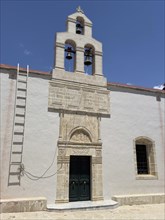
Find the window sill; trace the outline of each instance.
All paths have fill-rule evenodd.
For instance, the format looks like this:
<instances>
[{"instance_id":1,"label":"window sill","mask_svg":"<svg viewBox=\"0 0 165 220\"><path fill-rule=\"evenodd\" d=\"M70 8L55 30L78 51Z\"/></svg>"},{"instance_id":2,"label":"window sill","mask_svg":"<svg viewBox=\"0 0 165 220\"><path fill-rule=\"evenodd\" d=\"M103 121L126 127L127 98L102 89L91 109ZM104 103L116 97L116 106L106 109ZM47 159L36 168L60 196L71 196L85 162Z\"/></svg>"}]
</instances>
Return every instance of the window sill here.
<instances>
[{"instance_id":1,"label":"window sill","mask_svg":"<svg viewBox=\"0 0 165 220\"><path fill-rule=\"evenodd\" d=\"M147 174L149 175L145 174L140 174L142 175L138 174L140 175L136 175L136 179L139 180L154 180L158 179L158 176L157 175L153 175Z\"/></svg>"}]
</instances>

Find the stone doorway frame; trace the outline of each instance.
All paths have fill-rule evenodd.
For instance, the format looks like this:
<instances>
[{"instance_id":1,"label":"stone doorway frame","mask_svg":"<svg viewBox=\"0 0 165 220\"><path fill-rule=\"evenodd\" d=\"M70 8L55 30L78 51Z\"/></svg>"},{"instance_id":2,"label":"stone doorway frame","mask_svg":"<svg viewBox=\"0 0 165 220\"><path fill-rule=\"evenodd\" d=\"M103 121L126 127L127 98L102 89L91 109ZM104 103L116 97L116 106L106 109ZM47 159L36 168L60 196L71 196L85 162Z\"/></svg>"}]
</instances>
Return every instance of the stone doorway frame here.
<instances>
[{"instance_id":1,"label":"stone doorway frame","mask_svg":"<svg viewBox=\"0 0 165 220\"><path fill-rule=\"evenodd\" d=\"M103 192L102 171L102 144L100 143L87 143L89 144L82 143L84 144L76 143L67 143L63 141L60 142L58 142L58 148L57 165L58 169L57 176L56 200L55 203L68 203L69 201L69 172L70 160L70 156L90 156L91 158L91 199L92 201L96 201L103 200Z\"/></svg>"},{"instance_id":2,"label":"stone doorway frame","mask_svg":"<svg viewBox=\"0 0 165 220\"><path fill-rule=\"evenodd\" d=\"M91 199L91 156L77 156L73 155L75 156L70 156L70 161L69 174L69 202L76 201L74 202L78 201L90 201ZM89 186L88 184L89 189L88 194L88 200L86 197L84 200L82 199L81 199L77 200L79 199L72 200L72 197L70 197L70 185L71 181L75 181L75 178L74 179L74 180L71 177L72 174L73 176L73 166L72 164L72 168L71 170L71 164L72 158L74 162L74 159L74 158L78 160L79 159L81 160L82 157L85 161L88 161L88 163L85 170L85 173L82 174L80 170L80 172L79 172L77 177L79 177L76 179L78 182L78 186L79 184L78 189L79 189L78 192L79 193L81 194L81 191L79 187L80 187L79 183L79 178L81 175L83 175L82 179L80 180L82 181L83 178L84 180L84 175L90 177L86 179L90 180L89 181ZM80 168L80 164L81 164L82 166L81 162L79 163L79 161L75 161L78 163L73 163L75 162L72 163L76 166L81 169L82 168L83 169L82 167ZM76 195L79 196L82 198L82 195ZM84 162L83 165L85 165Z\"/></svg>"}]
</instances>

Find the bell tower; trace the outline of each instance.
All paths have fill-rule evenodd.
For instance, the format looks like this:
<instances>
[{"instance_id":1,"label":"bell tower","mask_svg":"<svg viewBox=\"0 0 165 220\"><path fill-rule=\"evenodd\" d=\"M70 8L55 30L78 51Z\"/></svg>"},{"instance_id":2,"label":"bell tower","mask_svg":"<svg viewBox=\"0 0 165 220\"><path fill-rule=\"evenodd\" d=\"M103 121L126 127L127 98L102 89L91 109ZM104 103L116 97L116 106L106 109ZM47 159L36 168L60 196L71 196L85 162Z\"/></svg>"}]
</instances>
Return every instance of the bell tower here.
<instances>
[{"instance_id":1,"label":"bell tower","mask_svg":"<svg viewBox=\"0 0 165 220\"><path fill-rule=\"evenodd\" d=\"M86 17L84 13L81 9L82 8L78 7L77 12L73 14L68 16L67 21L67 30L66 32L58 33L56 34L55 51L55 62L54 69L64 71L66 66L65 65L65 59L64 52L70 53L68 54L71 55L67 58L74 58L74 65L73 72L79 73L83 73L85 72L85 68L83 67L90 65L92 66L91 74L97 76L95 75L101 76L103 75L102 70L102 44L98 41L93 38L92 37L92 22ZM70 46L66 47L67 44L70 44ZM72 57L74 53L75 55L76 56Z\"/></svg>"},{"instance_id":2,"label":"bell tower","mask_svg":"<svg viewBox=\"0 0 165 220\"><path fill-rule=\"evenodd\" d=\"M109 92L107 89L107 79L103 76L102 65L102 44L98 41L92 38L92 23L85 15L82 9L78 7L76 12L68 16L66 24L67 24L67 30L68 31L56 34L54 67L52 75L52 78L49 83L49 97L48 110L54 112L59 112L60 118L59 133L59 137L57 145L58 149L57 164L58 168L57 176L56 203L60 203L72 201L93 200L91 201L103 200L102 166L102 147L100 125L102 117L110 118L110 109ZM88 167L85 174L77 173L88 162ZM76 172L77 176L73 175L75 167L73 164L76 163L79 168Z\"/></svg>"}]
</instances>

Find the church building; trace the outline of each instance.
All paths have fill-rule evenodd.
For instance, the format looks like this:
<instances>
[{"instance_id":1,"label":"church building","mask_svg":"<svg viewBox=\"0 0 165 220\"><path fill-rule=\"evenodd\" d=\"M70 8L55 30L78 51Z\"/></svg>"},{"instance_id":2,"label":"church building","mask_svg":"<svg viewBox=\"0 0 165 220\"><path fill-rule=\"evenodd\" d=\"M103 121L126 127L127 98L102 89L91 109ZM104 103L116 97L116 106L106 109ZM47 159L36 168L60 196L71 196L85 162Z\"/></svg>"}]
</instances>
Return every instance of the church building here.
<instances>
[{"instance_id":1,"label":"church building","mask_svg":"<svg viewBox=\"0 0 165 220\"><path fill-rule=\"evenodd\" d=\"M163 90L145 88L108 82L104 75L102 66L103 58L102 43L92 37L92 23L86 16L79 6L76 12L68 16L66 32L56 33L54 67L50 73L26 69L3 64L0 65L1 79L1 177L1 192L2 206L7 201L28 201L34 200L39 201L41 197L45 198L48 204L58 204L63 205L82 201L103 202L111 200L116 201L119 205L128 204L157 203L164 202L164 181L165 132L165 91Z\"/></svg>"}]
</instances>

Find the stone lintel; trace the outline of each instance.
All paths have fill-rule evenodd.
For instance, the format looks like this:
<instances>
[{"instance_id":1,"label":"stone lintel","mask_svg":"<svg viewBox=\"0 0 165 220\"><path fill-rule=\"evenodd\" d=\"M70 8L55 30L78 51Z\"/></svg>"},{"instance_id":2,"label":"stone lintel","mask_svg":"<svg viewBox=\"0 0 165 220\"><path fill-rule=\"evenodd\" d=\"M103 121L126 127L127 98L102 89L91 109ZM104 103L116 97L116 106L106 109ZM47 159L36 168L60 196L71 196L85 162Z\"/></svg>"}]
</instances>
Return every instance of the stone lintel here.
<instances>
[{"instance_id":1,"label":"stone lintel","mask_svg":"<svg viewBox=\"0 0 165 220\"><path fill-rule=\"evenodd\" d=\"M60 107L62 106L57 107L57 108L52 106L51 108L49 105L48 110L50 112L56 112L61 113L59 112L65 111L65 113L72 114L78 114L83 115L94 116L98 117L97 116L99 117L110 118L110 113L105 113L93 112L89 112L86 110L81 110L83 111L79 110L70 110L72 109L68 110L67 109Z\"/></svg>"},{"instance_id":2,"label":"stone lintel","mask_svg":"<svg viewBox=\"0 0 165 220\"><path fill-rule=\"evenodd\" d=\"M62 140L58 141L58 145L59 149L61 146L62 148L67 146L67 148L70 147L77 146L81 146L81 148L84 144L85 148L94 148L101 149L102 145L102 143L100 142L84 143L76 142L60 141Z\"/></svg>"}]
</instances>

